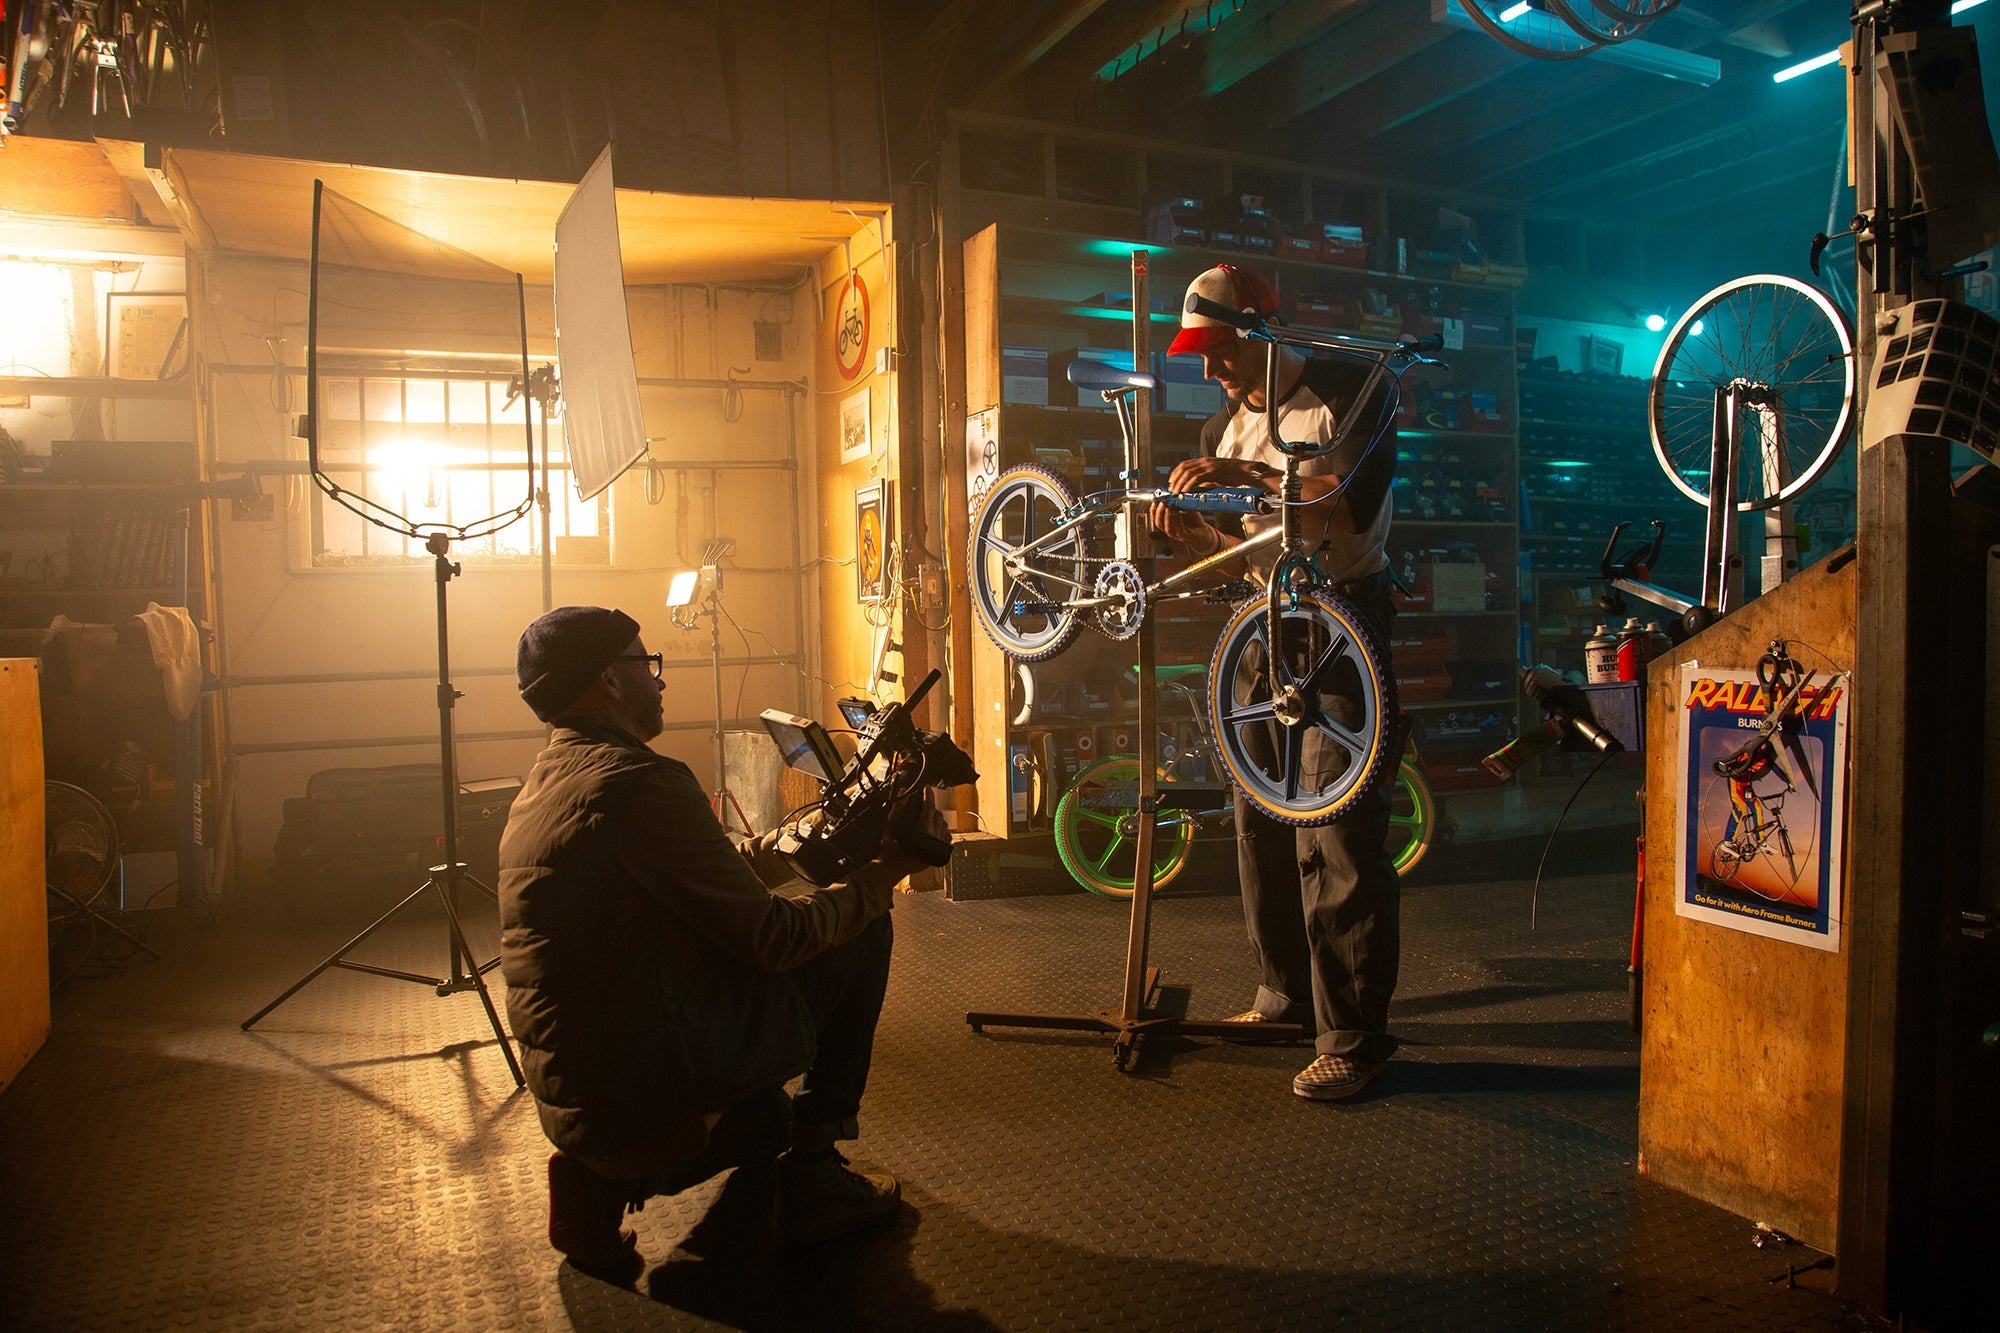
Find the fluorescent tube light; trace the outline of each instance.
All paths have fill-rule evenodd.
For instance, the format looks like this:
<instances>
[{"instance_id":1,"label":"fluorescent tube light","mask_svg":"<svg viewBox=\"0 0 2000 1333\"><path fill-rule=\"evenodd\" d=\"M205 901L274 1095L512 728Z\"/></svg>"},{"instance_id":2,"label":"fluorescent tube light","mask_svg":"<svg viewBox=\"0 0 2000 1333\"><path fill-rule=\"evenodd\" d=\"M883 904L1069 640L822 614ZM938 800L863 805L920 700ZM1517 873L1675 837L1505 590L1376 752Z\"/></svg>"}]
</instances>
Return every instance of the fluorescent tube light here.
<instances>
[{"instance_id":1,"label":"fluorescent tube light","mask_svg":"<svg viewBox=\"0 0 2000 1333\"><path fill-rule=\"evenodd\" d=\"M1832 50L1780 70L1774 73L1772 77L1775 83L1782 83L1819 68L1836 63L1840 59L1838 50Z\"/></svg>"},{"instance_id":2,"label":"fluorescent tube light","mask_svg":"<svg viewBox=\"0 0 2000 1333\"><path fill-rule=\"evenodd\" d=\"M1531 5L1528 0L1521 0L1499 14L1499 21L1504 24L1510 24L1530 11Z\"/></svg>"}]
</instances>

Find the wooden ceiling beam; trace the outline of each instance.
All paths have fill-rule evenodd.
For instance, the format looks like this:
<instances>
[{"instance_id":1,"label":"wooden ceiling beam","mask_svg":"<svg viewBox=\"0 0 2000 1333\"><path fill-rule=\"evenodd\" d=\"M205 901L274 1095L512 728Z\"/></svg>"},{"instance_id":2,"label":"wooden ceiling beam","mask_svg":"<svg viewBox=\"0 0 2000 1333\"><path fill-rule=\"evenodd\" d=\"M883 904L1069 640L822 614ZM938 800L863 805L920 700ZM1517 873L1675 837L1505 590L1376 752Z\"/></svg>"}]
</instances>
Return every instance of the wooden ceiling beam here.
<instances>
[{"instance_id":1,"label":"wooden ceiling beam","mask_svg":"<svg viewBox=\"0 0 2000 1333\"><path fill-rule=\"evenodd\" d=\"M1338 141L1356 148L1381 135L1440 110L1513 72L1519 63L1513 54L1478 34L1457 31L1400 64L1394 78L1372 80L1324 104L1286 127L1295 153L1312 153L1317 145Z\"/></svg>"},{"instance_id":2,"label":"wooden ceiling beam","mask_svg":"<svg viewBox=\"0 0 2000 1333\"><path fill-rule=\"evenodd\" d=\"M1787 87L1760 80L1747 89L1739 84L1725 92L1709 90L1697 98L1663 101L1653 92L1642 104L1626 103L1602 119L1602 128L1586 133L1571 132L1565 140L1521 140L1513 161L1481 177L1483 187L1513 197L1536 198L1546 190L1539 182L1587 182L1601 187L1608 181L1629 174L1636 158L1654 166L1756 134L1772 124L1790 127L1814 120L1814 107L1801 104ZM1824 109L1825 124L1844 121L1837 83ZM1545 136L1557 127L1547 123L1540 128Z\"/></svg>"},{"instance_id":3,"label":"wooden ceiling beam","mask_svg":"<svg viewBox=\"0 0 2000 1333\"><path fill-rule=\"evenodd\" d=\"M1026 73L1029 105L1068 109L1082 101L1091 89L1098 71L1125 51L1175 23L1193 0L1125 0L1099 9L1083 22L1061 43Z\"/></svg>"},{"instance_id":4,"label":"wooden ceiling beam","mask_svg":"<svg viewBox=\"0 0 2000 1333\"><path fill-rule=\"evenodd\" d=\"M1018 43L998 61L990 76L983 80L981 88L974 100L991 90L1012 81L1027 71L1101 9L1106 0L1067 0L1036 24L1027 37Z\"/></svg>"},{"instance_id":5,"label":"wooden ceiling beam","mask_svg":"<svg viewBox=\"0 0 2000 1333\"><path fill-rule=\"evenodd\" d=\"M1253 86L1238 89L1236 112L1261 134L1267 134L1300 116L1380 76L1452 34L1450 30L1430 22L1425 6L1392 2L1346 11L1347 16L1272 66Z\"/></svg>"},{"instance_id":6,"label":"wooden ceiling beam","mask_svg":"<svg viewBox=\"0 0 2000 1333\"><path fill-rule=\"evenodd\" d=\"M1356 10L1366 0L1281 0L1275 4L1260 4L1216 26L1203 50L1203 73L1199 95L1212 98L1226 92L1319 33L1321 29Z\"/></svg>"}]
</instances>

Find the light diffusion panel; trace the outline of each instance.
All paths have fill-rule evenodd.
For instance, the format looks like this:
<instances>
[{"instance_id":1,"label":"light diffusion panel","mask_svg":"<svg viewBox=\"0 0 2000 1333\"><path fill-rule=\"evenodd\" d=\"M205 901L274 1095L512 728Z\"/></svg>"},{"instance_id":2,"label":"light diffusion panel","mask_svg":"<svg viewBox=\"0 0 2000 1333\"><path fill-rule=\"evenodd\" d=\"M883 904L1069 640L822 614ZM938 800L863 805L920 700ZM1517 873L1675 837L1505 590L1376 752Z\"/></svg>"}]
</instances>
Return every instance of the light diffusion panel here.
<instances>
[{"instance_id":1,"label":"light diffusion panel","mask_svg":"<svg viewBox=\"0 0 2000 1333\"><path fill-rule=\"evenodd\" d=\"M579 499L591 499L646 453L646 438L626 305L610 150L607 146L580 183L557 223L554 283L566 443Z\"/></svg>"},{"instance_id":2,"label":"light diffusion panel","mask_svg":"<svg viewBox=\"0 0 2000 1333\"><path fill-rule=\"evenodd\" d=\"M532 502L535 458L528 408L524 301L521 277L374 212L316 183L309 373L308 443L315 480L328 495L371 522L414 538L436 531L461 539L490 535L526 513ZM420 544L375 541L365 549L396 559L420 553Z\"/></svg>"}]
</instances>

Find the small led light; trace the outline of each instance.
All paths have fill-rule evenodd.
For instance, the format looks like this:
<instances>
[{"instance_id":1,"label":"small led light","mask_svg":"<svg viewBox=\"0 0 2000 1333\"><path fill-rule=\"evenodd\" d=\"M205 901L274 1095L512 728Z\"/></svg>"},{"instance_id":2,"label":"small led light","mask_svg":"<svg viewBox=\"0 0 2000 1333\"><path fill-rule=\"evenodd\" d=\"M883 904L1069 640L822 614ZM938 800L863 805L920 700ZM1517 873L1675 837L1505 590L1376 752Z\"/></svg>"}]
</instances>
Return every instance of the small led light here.
<instances>
[{"instance_id":1,"label":"small led light","mask_svg":"<svg viewBox=\"0 0 2000 1333\"><path fill-rule=\"evenodd\" d=\"M1645 316L1644 327L1650 332L1660 332L1665 328L1666 322L1664 317L1657 313L1652 313Z\"/></svg>"},{"instance_id":2,"label":"small led light","mask_svg":"<svg viewBox=\"0 0 2000 1333\"><path fill-rule=\"evenodd\" d=\"M1701 336L1704 330L1704 322L1697 318L1690 327L1689 332L1690 336L1698 337Z\"/></svg>"}]
</instances>

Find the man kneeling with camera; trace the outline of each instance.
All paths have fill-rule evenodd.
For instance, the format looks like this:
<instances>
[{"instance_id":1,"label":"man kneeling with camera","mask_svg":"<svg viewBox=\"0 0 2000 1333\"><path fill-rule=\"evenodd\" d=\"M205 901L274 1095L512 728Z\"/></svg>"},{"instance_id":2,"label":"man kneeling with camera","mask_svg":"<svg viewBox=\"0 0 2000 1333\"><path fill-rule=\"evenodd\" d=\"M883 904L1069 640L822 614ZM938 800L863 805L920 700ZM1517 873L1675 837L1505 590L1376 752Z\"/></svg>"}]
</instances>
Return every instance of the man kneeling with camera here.
<instances>
[{"instance_id":1,"label":"man kneeling with camera","mask_svg":"<svg viewBox=\"0 0 2000 1333\"><path fill-rule=\"evenodd\" d=\"M775 849L776 833L736 843L724 833L689 767L646 746L662 729L661 657L646 652L634 619L614 609L565 606L542 615L519 639L519 692L536 716L556 728L513 805L500 848L501 951L509 1015L545 1133L557 1150L549 1161L550 1242L579 1268L606 1276L635 1277L643 1263L622 1215L651 1195L678 1192L731 1167L775 1164L779 1240L808 1244L891 1220L901 1205L893 1176L849 1170L835 1143L854 1136L890 963L892 886L928 864L890 837L843 881L790 896L771 891L796 877ZM943 819L921 794L915 818L895 822L949 842ZM783 1085L803 1072L801 1091L788 1099Z\"/></svg>"}]
</instances>

